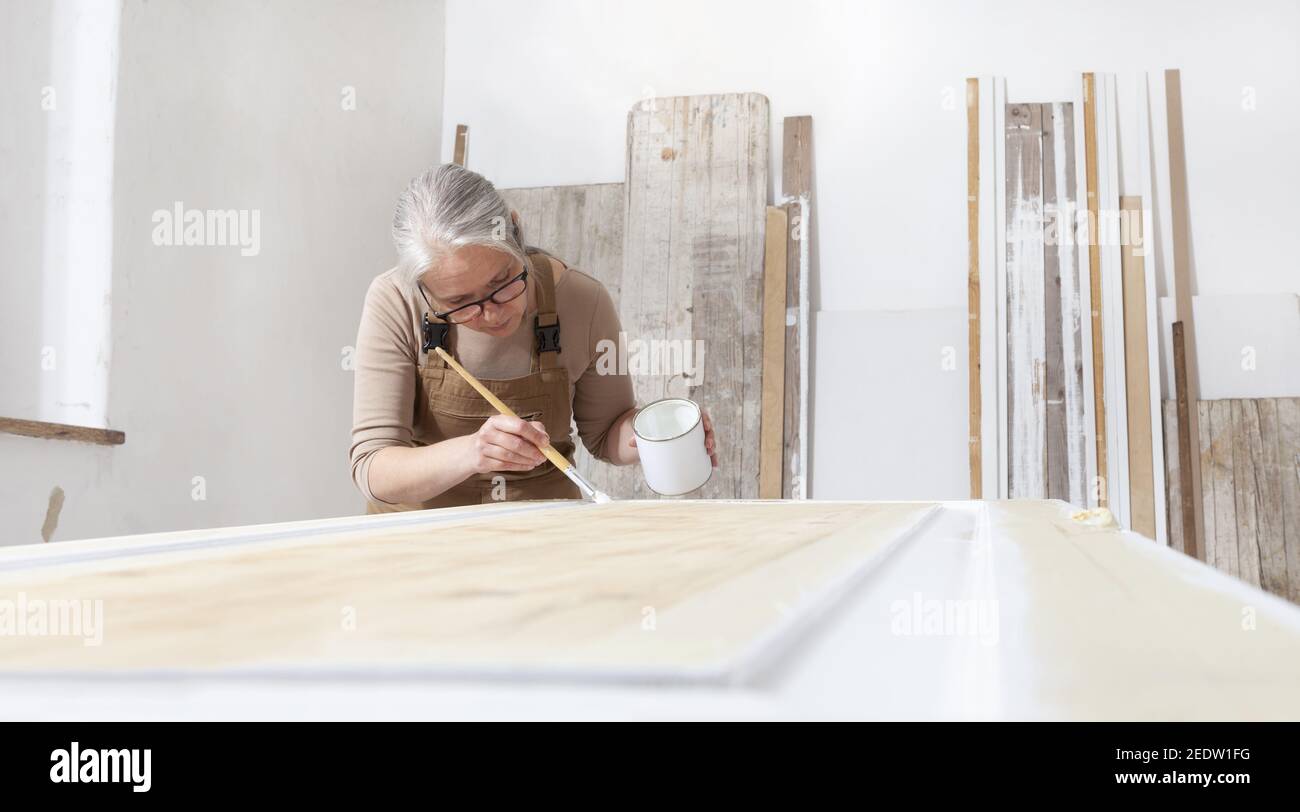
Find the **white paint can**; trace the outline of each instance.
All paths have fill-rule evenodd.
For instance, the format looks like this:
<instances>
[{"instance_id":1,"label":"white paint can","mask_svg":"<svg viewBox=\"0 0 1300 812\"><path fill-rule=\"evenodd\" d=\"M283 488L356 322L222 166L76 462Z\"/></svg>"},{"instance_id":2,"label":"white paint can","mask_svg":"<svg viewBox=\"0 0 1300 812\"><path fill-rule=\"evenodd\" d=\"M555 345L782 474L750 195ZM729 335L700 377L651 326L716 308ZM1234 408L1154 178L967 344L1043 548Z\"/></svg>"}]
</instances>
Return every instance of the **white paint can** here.
<instances>
[{"instance_id":1,"label":"white paint can","mask_svg":"<svg viewBox=\"0 0 1300 812\"><path fill-rule=\"evenodd\" d=\"M656 493L667 496L683 495L701 487L710 479L713 468L705 446L705 435L700 407L691 400L682 398L666 398L646 405L639 410L631 423L638 447L643 475L648 486Z\"/></svg>"}]
</instances>

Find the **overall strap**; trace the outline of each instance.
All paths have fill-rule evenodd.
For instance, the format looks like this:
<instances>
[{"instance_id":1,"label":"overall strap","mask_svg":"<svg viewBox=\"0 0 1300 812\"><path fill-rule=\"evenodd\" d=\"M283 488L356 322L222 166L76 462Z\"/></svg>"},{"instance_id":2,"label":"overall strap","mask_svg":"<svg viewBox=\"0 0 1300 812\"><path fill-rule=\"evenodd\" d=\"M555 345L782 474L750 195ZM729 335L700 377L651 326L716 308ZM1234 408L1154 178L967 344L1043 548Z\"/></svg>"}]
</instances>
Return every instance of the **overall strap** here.
<instances>
[{"instance_id":1,"label":"overall strap","mask_svg":"<svg viewBox=\"0 0 1300 812\"><path fill-rule=\"evenodd\" d=\"M536 338L536 346L535 350L539 368L546 369L557 367L560 350L560 327L555 308L555 297L553 264L547 255L535 249L529 249L528 256L536 280L537 314L535 318L534 330Z\"/></svg>"}]
</instances>

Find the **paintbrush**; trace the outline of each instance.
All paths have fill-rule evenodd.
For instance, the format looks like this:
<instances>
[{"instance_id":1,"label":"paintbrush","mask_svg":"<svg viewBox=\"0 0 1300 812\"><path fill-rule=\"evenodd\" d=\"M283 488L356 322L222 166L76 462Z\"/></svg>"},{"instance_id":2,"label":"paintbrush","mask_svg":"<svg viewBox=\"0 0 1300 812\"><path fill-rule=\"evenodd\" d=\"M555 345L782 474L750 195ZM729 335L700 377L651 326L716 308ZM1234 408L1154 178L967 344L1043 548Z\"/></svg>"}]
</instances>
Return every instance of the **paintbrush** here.
<instances>
[{"instance_id":1,"label":"paintbrush","mask_svg":"<svg viewBox=\"0 0 1300 812\"><path fill-rule=\"evenodd\" d=\"M611 501L608 495L594 488L576 469L573 465L549 443L540 448L545 457L564 473L580 490L583 494L599 505ZM476 378L440 347L434 347L435 352L442 358L501 414L518 419L518 415L494 394L480 383Z\"/></svg>"}]
</instances>

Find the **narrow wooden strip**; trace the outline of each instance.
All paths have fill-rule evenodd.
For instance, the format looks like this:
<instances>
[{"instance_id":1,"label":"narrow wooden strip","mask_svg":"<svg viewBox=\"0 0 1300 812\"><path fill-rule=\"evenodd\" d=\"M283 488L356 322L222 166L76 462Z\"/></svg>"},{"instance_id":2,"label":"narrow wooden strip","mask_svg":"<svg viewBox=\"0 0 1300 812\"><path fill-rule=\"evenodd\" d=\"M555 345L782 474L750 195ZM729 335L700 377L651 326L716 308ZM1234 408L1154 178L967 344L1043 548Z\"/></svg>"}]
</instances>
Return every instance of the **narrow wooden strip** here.
<instances>
[{"instance_id":1,"label":"narrow wooden strip","mask_svg":"<svg viewBox=\"0 0 1300 812\"><path fill-rule=\"evenodd\" d=\"M1180 75L1179 70L1166 70L1164 75L1169 163L1170 216L1173 246L1172 275L1176 313L1175 318L1185 324L1184 371L1189 398L1194 402L1200 399L1198 355L1195 339L1190 272L1190 219L1188 202ZM1191 480L1184 492L1184 498L1199 508L1207 492L1201 480L1200 471L1191 471ZM1198 524L1195 530L1200 548L1208 547L1207 529ZM1198 431L1199 415L1192 412L1189 430L1194 437ZM1194 510L1195 515L1201 515L1202 511Z\"/></svg>"},{"instance_id":2,"label":"narrow wooden strip","mask_svg":"<svg viewBox=\"0 0 1300 812\"><path fill-rule=\"evenodd\" d=\"M1278 461L1278 479L1281 496L1285 556L1288 580L1288 596L1292 601L1300 603L1300 398L1282 398L1277 401L1278 430L1277 435Z\"/></svg>"},{"instance_id":3,"label":"narrow wooden strip","mask_svg":"<svg viewBox=\"0 0 1300 812\"><path fill-rule=\"evenodd\" d=\"M1181 483L1180 476L1179 431L1177 413L1177 402L1173 400L1166 400L1162 402L1163 424L1165 435L1165 458L1167 491L1168 529L1168 545L1179 552L1188 552L1184 549L1182 506L1180 495Z\"/></svg>"},{"instance_id":4,"label":"narrow wooden strip","mask_svg":"<svg viewBox=\"0 0 1300 812\"><path fill-rule=\"evenodd\" d=\"M810 115L784 118L782 153L783 159L782 182L783 195L795 199L782 204L787 218L786 279L784 432L782 496L788 499L806 498L808 491L808 410L809 306L807 290L809 282L812 170L813 165L812 120Z\"/></svg>"},{"instance_id":5,"label":"narrow wooden strip","mask_svg":"<svg viewBox=\"0 0 1300 812\"><path fill-rule=\"evenodd\" d=\"M1156 539L1156 505L1152 429L1150 410L1150 375L1148 351L1145 257L1145 244L1142 229L1142 200L1135 196L1123 196L1120 200L1122 230L1127 223L1127 238L1122 240L1123 321L1125 340L1125 368L1131 529L1149 538Z\"/></svg>"},{"instance_id":6,"label":"narrow wooden strip","mask_svg":"<svg viewBox=\"0 0 1300 812\"><path fill-rule=\"evenodd\" d=\"M1087 184L1086 196L1089 219L1089 284L1091 296L1091 321L1094 419L1097 486L1094 490L1099 505L1105 506L1108 500L1106 484L1108 476L1104 387L1104 339L1102 327L1102 283L1098 234L1099 217L1097 120L1095 75L1090 72L1083 75L1086 180Z\"/></svg>"},{"instance_id":7,"label":"narrow wooden strip","mask_svg":"<svg viewBox=\"0 0 1300 812\"><path fill-rule=\"evenodd\" d=\"M778 499L782 496L785 362L786 268L787 215L782 208L768 206L767 211L764 264L762 402L759 498Z\"/></svg>"},{"instance_id":8,"label":"narrow wooden strip","mask_svg":"<svg viewBox=\"0 0 1300 812\"><path fill-rule=\"evenodd\" d=\"M783 431L782 498L795 499L798 473L800 469L799 449L800 445L800 410L804 382L800 374L800 361L802 349L800 323L801 315L800 244L803 234L800 203L795 202L782 205L787 217L786 271L786 307L784 334L785 359L784 364Z\"/></svg>"},{"instance_id":9,"label":"narrow wooden strip","mask_svg":"<svg viewBox=\"0 0 1300 812\"><path fill-rule=\"evenodd\" d=\"M121 431L57 423L10 418L0 418L0 433L5 433L22 436L45 439L65 440L102 445L122 445L125 441L125 434Z\"/></svg>"},{"instance_id":10,"label":"narrow wooden strip","mask_svg":"<svg viewBox=\"0 0 1300 812\"><path fill-rule=\"evenodd\" d=\"M1177 423L1178 430L1177 445L1180 504L1181 515L1179 523L1184 535L1179 544L1185 553L1201 560L1206 560L1204 549L1198 542L1195 530L1198 522L1195 513L1200 505L1185 496L1192 491L1192 467L1200 467L1200 454L1193 455L1193 449L1199 450L1199 436L1190 432L1194 424L1189 415L1190 411L1197 407L1190 401L1186 380L1184 358L1185 339L1183 322L1175 321L1172 326L1174 355Z\"/></svg>"},{"instance_id":11,"label":"narrow wooden strip","mask_svg":"<svg viewBox=\"0 0 1300 812\"><path fill-rule=\"evenodd\" d=\"M468 125L456 125L453 162L458 165L463 167L467 166L468 134Z\"/></svg>"},{"instance_id":12,"label":"narrow wooden strip","mask_svg":"<svg viewBox=\"0 0 1300 812\"><path fill-rule=\"evenodd\" d=\"M982 499L982 437L980 339L979 212L980 160L979 131L979 79L969 78L966 84L967 124L968 242L968 429L970 479L970 495L972 499Z\"/></svg>"},{"instance_id":13,"label":"narrow wooden strip","mask_svg":"<svg viewBox=\"0 0 1300 812\"><path fill-rule=\"evenodd\" d=\"M1060 277L1060 300L1066 457L1070 503L1087 508L1088 468L1088 428L1086 423L1082 302L1079 272L1078 214L1078 192L1074 103L1057 103L1052 105L1055 164L1057 221L1055 230Z\"/></svg>"}]
</instances>

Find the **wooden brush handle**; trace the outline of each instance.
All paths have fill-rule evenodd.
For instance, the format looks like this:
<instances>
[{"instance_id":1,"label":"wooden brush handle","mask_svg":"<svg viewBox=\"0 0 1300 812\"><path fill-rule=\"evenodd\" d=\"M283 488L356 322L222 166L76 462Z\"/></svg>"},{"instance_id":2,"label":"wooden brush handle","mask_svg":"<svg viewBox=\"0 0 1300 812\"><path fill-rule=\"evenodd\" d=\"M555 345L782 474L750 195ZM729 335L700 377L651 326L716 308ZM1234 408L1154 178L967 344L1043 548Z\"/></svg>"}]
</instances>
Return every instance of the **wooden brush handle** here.
<instances>
[{"instance_id":1,"label":"wooden brush handle","mask_svg":"<svg viewBox=\"0 0 1300 812\"><path fill-rule=\"evenodd\" d=\"M493 393L485 387L453 358L440 347L434 347L435 352L442 358L495 408L503 415L519 419L516 413ZM567 470L570 466L569 460L552 447L548 440L546 445L541 447L542 453L562 471Z\"/></svg>"}]
</instances>

